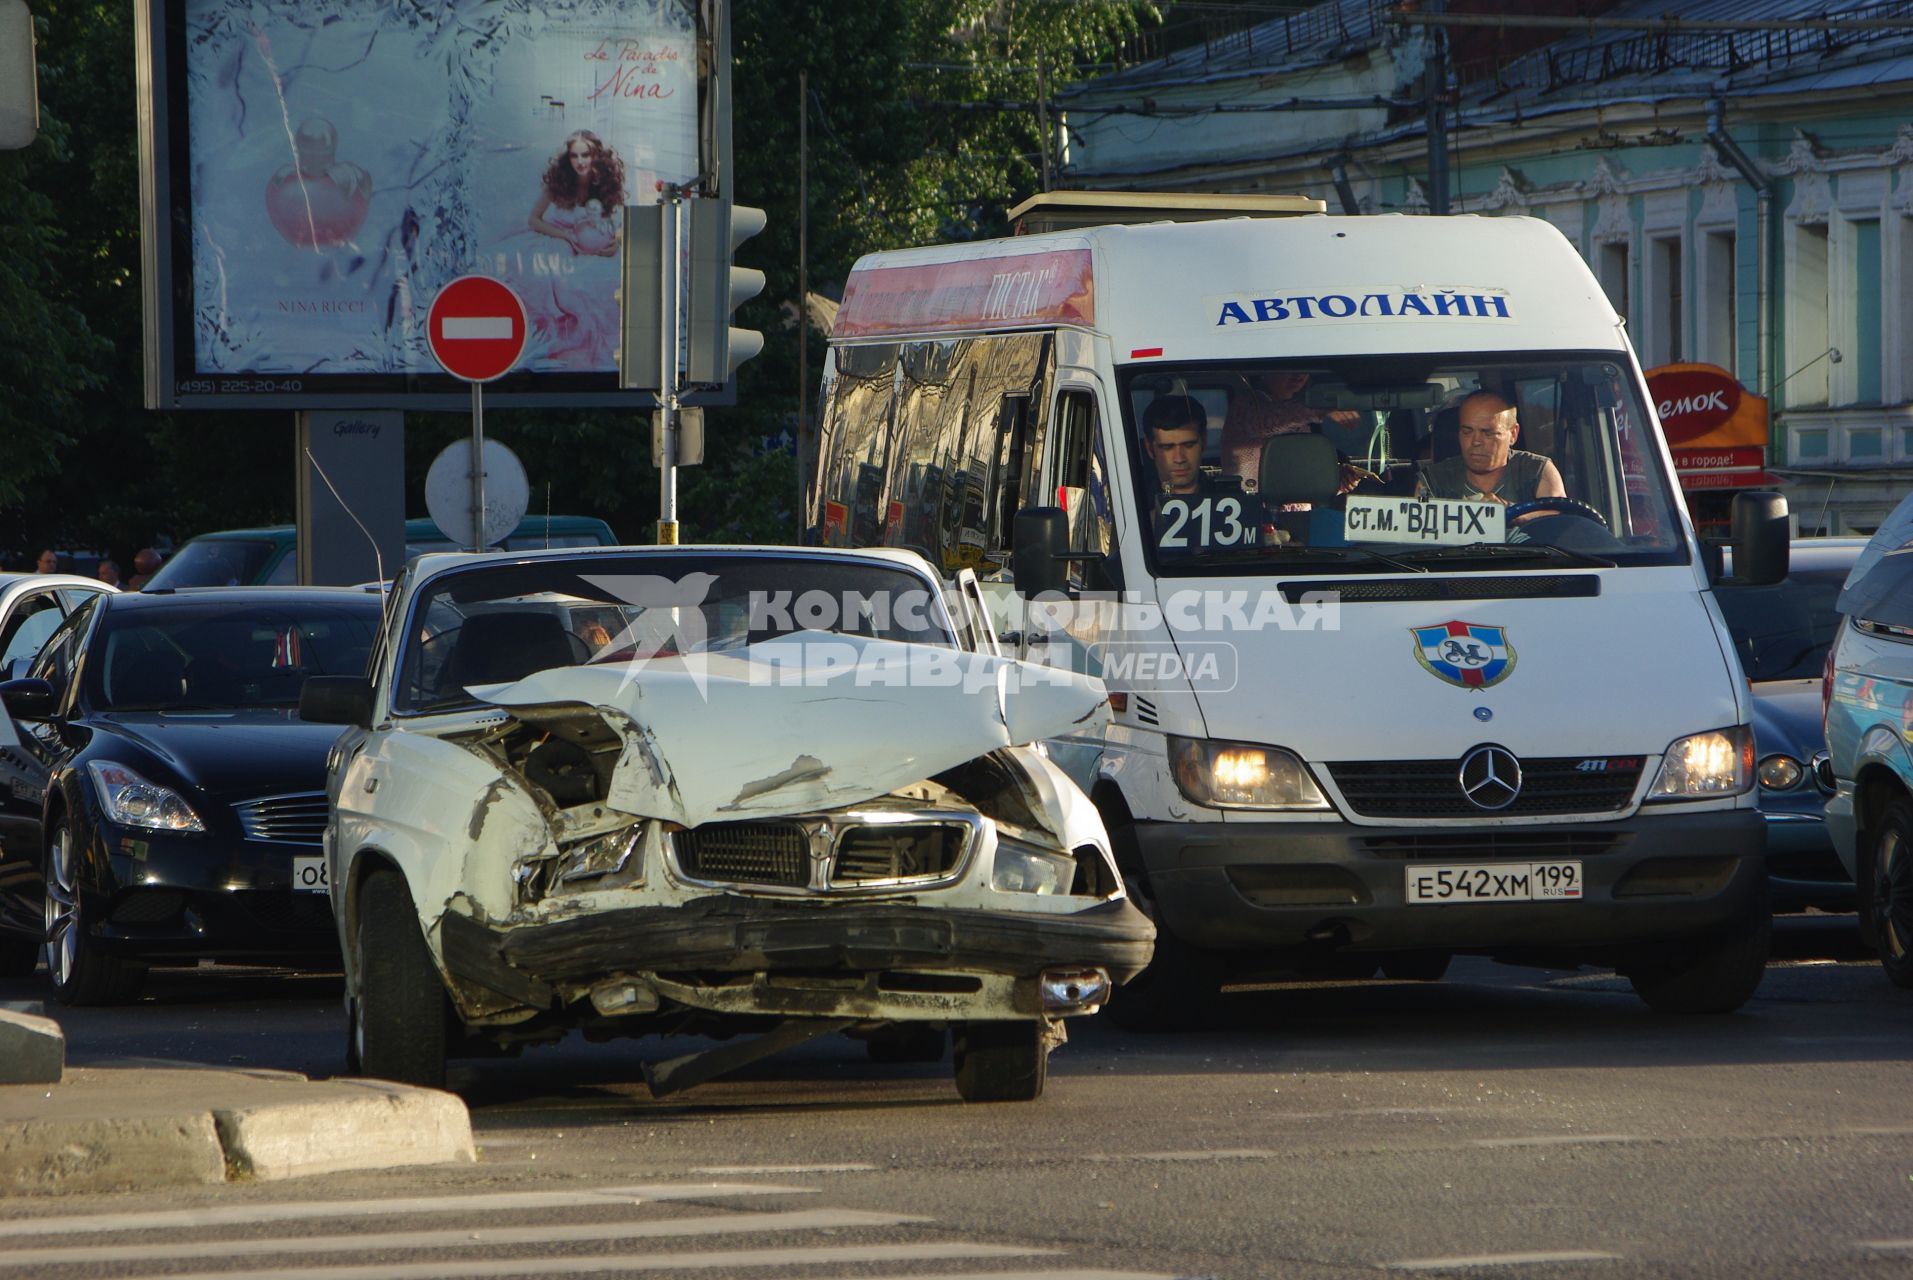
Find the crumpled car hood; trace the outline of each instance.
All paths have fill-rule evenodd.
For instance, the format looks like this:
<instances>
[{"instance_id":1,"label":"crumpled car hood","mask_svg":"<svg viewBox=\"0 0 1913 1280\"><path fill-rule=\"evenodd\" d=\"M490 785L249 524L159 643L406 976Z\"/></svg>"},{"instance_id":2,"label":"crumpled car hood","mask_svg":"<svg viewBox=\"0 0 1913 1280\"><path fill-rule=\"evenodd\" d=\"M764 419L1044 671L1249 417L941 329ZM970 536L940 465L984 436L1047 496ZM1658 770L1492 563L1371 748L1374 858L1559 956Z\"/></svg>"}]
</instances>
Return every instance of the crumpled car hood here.
<instances>
[{"instance_id":1,"label":"crumpled car hood","mask_svg":"<svg viewBox=\"0 0 1913 1280\"><path fill-rule=\"evenodd\" d=\"M475 697L507 709L524 723L558 725L585 708L603 714L627 741L604 803L622 812L694 826L719 819L826 811L881 796L993 751L1067 733L1108 717L1106 693L1100 680L1004 658L845 635L805 632L727 653L709 653L549 669L508 684L471 687Z\"/></svg>"}]
</instances>

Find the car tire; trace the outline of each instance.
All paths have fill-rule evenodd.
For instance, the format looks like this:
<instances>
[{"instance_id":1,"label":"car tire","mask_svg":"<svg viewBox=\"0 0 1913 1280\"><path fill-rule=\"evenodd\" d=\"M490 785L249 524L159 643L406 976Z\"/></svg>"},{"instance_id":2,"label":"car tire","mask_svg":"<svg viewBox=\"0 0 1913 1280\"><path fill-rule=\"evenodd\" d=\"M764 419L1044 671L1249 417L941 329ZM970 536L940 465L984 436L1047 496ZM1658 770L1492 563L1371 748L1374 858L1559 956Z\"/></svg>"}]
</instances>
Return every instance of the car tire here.
<instances>
[{"instance_id":1,"label":"car tire","mask_svg":"<svg viewBox=\"0 0 1913 1280\"><path fill-rule=\"evenodd\" d=\"M883 1064L916 1064L941 1062L945 1053L948 1034L944 1025L932 1023L899 1023L879 1029L865 1041L866 1053L872 1062Z\"/></svg>"},{"instance_id":2,"label":"car tire","mask_svg":"<svg viewBox=\"0 0 1913 1280\"><path fill-rule=\"evenodd\" d=\"M956 1034L955 1081L960 1097L967 1102L1007 1102L1036 1100L1042 1093L1046 1082L1049 1047L1046 1025L1039 1019L1008 1022L974 1022L963 1025Z\"/></svg>"},{"instance_id":3,"label":"car tire","mask_svg":"<svg viewBox=\"0 0 1913 1280\"><path fill-rule=\"evenodd\" d=\"M1913 989L1913 801L1898 796L1887 807L1876 829L1862 912L1869 920L1873 939L1884 972L1897 987Z\"/></svg>"},{"instance_id":4,"label":"car tire","mask_svg":"<svg viewBox=\"0 0 1913 1280\"><path fill-rule=\"evenodd\" d=\"M23 978L31 976L39 964L44 944L38 939L30 936L0 937L0 978Z\"/></svg>"},{"instance_id":5,"label":"car tire","mask_svg":"<svg viewBox=\"0 0 1913 1280\"><path fill-rule=\"evenodd\" d=\"M1697 948L1683 950L1626 971L1635 992L1654 1012L1683 1015L1708 1015L1729 1013L1743 1006L1762 982L1771 946L1772 923L1771 904L1763 879L1751 908L1751 914L1741 927Z\"/></svg>"},{"instance_id":6,"label":"car tire","mask_svg":"<svg viewBox=\"0 0 1913 1280\"><path fill-rule=\"evenodd\" d=\"M1107 827L1128 898L1157 928L1152 961L1142 972L1112 993L1103 1015L1124 1030L1147 1033L1181 1031L1199 1028L1215 1018L1225 966L1220 955L1197 950L1170 933L1162 921L1143 868L1131 825L1104 814Z\"/></svg>"},{"instance_id":7,"label":"car tire","mask_svg":"<svg viewBox=\"0 0 1913 1280\"><path fill-rule=\"evenodd\" d=\"M352 1033L359 1074L433 1089L443 1087L452 1011L443 982L431 958L405 880L398 871L383 868L369 875L361 889L353 941L358 993L351 999Z\"/></svg>"},{"instance_id":8,"label":"car tire","mask_svg":"<svg viewBox=\"0 0 1913 1280\"><path fill-rule=\"evenodd\" d=\"M130 1003L138 998L147 972L143 965L102 951L91 938L86 898L79 888L78 847L68 820L56 820L48 836L44 887L45 955L49 982L56 1000L67 1006L98 1006Z\"/></svg>"},{"instance_id":9,"label":"car tire","mask_svg":"<svg viewBox=\"0 0 1913 1280\"><path fill-rule=\"evenodd\" d=\"M1439 950L1413 950L1391 953L1383 957L1380 967L1382 975L1390 980L1403 981L1436 982L1444 977L1452 961L1452 953Z\"/></svg>"}]
</instances>

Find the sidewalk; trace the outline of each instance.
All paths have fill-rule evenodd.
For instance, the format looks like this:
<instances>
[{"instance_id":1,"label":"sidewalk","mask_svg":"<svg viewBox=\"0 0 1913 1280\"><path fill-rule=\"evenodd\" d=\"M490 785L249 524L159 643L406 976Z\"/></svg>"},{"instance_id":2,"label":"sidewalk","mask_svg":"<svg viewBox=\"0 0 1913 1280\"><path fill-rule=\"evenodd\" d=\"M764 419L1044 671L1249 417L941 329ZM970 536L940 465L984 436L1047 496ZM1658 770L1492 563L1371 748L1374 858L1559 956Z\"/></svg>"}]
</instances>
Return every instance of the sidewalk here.
<instances>
[{"instance_id":1,"label":"sidewalk","mask_svg":"<svg viewBox=\"0 0 1913 1280\"><path fill-rule=\"evenodd\" d=\"M0 1196L75 1193L268 1179L476 1159L464 1102L451 1093L362 1079L311 1080L291 1071L226 1069L131 1059L108 1065L63 1070L57 1083L0 1084ZM0 1010L0 1032L42 1031L30 1015Z\"/></svg>"}]
</instances>

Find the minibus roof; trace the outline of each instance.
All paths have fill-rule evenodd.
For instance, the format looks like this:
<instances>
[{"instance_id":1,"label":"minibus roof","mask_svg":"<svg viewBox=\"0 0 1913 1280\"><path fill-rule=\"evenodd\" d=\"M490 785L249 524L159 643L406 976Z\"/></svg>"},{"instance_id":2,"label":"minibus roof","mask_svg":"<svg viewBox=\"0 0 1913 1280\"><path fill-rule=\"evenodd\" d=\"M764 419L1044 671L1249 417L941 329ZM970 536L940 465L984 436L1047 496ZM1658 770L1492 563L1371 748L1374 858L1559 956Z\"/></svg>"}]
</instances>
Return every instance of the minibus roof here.
<instances>
[{"instance_id":1,"label":"minibus roof","mask_svg":"<svg viewBox=\"0 0 1913 1280\"><path fill-rule=\"evenodd\" d=\"M871 254L852 269L832 339L853 342L1071 326L1108 334L1116 362L1324 356L1368 353L1545 350L1621 351L1621 321L1573 245L1547 222L1528 217L1314 216L1117 225Z\"/></svg>"}]
</instances>

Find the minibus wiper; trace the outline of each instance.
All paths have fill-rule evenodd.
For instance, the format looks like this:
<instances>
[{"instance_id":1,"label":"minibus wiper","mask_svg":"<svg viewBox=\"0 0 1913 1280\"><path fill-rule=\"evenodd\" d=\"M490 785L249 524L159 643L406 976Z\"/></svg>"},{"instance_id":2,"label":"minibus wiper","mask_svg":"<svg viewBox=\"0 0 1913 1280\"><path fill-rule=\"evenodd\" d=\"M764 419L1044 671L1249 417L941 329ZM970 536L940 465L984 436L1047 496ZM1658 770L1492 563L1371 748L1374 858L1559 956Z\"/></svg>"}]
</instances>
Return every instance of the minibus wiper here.
<instances>
[{"instance_id":1,"label":"minibus wiper","mask_svg":"<svg viewBox=\"0 0 1913 1280\"><path fill-rule=\"evenodd\" d=\"M1617 563L1605 558L1563 547L1537 542L1529 542L1517 544L1479 542L1462 545L1440 547L1402 553L1416 561L1448 561L1478 559L1508 560L1517 559L1546 559L1561 558L1596 567L1615 568Z\"/></svg>"}]
</instances>

